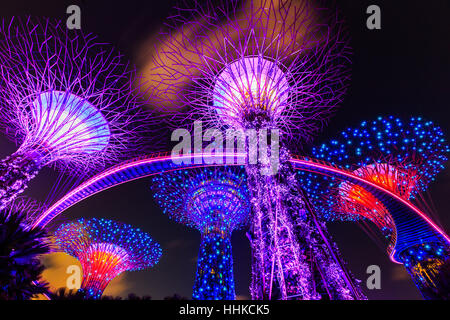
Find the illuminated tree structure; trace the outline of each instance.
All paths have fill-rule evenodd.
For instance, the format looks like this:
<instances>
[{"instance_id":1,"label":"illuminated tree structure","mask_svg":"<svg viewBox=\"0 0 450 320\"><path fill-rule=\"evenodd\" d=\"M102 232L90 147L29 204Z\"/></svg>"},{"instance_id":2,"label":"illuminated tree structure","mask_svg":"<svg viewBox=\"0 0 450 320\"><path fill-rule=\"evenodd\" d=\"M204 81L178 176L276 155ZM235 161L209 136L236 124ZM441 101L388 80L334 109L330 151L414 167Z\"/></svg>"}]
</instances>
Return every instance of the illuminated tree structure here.
<instances>
[{"instance_id":1,"label":"illuminated tree structure","mask_svg":"<svg viewBox=\"0 0 450 320\"><path fill-rule=\"evenodd\" d=\"M293 146L307 139L322 126L334 107L340 103L346 90L349 77L350 50L347 35L336 11L323 6L317 7L306 1L295 3L291 1L263 0L248 1L241 5L234 1L218 5L210 3L190 9L182 9L169 23L171 28L147 72L152 93L162 104L183 106L171 120L178 120L200 119L211 128L222 128L235 135L231 141L239 144L249 136L248 143L241 149L248 153L246 167L249 189L252 196L253 213L251 218L252 274L251 294L254 299L352 299L362 297L326 236L325 228L305 203L289 162L290 154L286 144L294 141ZM215 130L216 153L224 149L220 144L222 132ZM271 135L270 146L266 140ZM277 138L279 133L282 139L281 143ZM259 162L254 158L259 153ZM266 153L270 158L263 158Z\"/></svg>"},{"instance_id":2,"label":"illuminated tree structure","mask_svg":"<svg viewBox=\"0 0 450 320\"><path fill-rule=\"evenodd\" d=\"M201 242L197 266L197 272L193 292L193 299L200 300L235 300L235 294L231 238L232 232L247 225L250 212L250 206L248 190L244 173L234 168L225 167L218 169L202 169L182 170L177 172L162 174L153 178L152 187L156 201L170 218L201 231Z\"/></svg>"},{"instance_id":3,"label":"illuminated tree structure","mask_svg":"<svg viewBox=\"0 0 450 320\"><path fill-rule=\"evenodd\" d=\"M22 222L25 229L30 228L37 217L48 208L44 204L39 202L34 199L25 197L18 197L13 201L6 207L2 210L0 215L4 216L8 218L15 213L20 212Z\"/></svg>"},{"instance_id":4,"label":"illuminated tree structure","mask_svg":"<svg viewBox=\"0 0 450 320\"><path fill-rule=\"evenodd\" d=\"M99 299L110 281L125 271L135 271L153 267L159 260L162 254L160 246L146 233L129 225L105 219L81 219L61 225L54 233L55 243L58 249L78 259L82 265L83 277L80 290L84 292L87 298L94 299Z\"/></svg>"},{"instance_id":5,"label":"illuminated tree structure","mask_svg":"<svg viewBox=\"0 0 450 320\"><path fill-rule=\"evenodd\" d=\"M42 167L52 165L62 168L75 175L84 174L93 169L98 169L126 154L139 142L139 134L142 129L137 123L147 118L139 109L139 99L141 95L133 86L135 80L135 72L108 46L97 44L93 36L74 31L69 31L62 22L28 18L22 21L14 18L10 21L4 21L0 26L0 71L2 75L0 82L0 123L10 138L20 145L16 152L0 161L0 207L3 207L25 189L29 181L34 178Z\"/></svg>"},{"instance_id":6,"label":"illuminated tree structure","mask_svg":"<svg viewBox=\"0 0 450 320\"><path fill-rule=\"evenodd\" d=\"M420 117L413 117L406 121L391 116L389 117L380 117L373 121L363 121L359 127L344 130L339 137L312 150L313 157L350 170L356 175L383 187L403 199L421 206L423 211L427 211L424 199L421 195L444 167L444 163L448 160L447 155L450 150L441 128ZM393 218L394 212L390 212L384 203L370 191L352 183L335 181L330 178L320 178L311 174L300 174L304 180L302 185L309 186L307 190L315 204L328 220L343 219L372 221L390 240L388 251L390 255L394 254L393 250L396 245L394 258L403 263L426 299L449 298L450 286L450 249L448 241L441 237L431 237L416 230L410 239L397 239L396 224L401 223L415 231L414 222L405 218L396 222Z\"/></svg>"},{"instance_id":7,"label":"illuminated tree structure","mask_svg":"<svg viewBox=\"0 0 450 320\"><path fill-rule=\"evenodd\" d=\"M305 171L297 171L297 178L305 191L311 203L313 204L322 220L329 222L341 221L346 222L356 222L375 240L382 246L387 245L389 254L394 249L396 238L395 224L388 210L378 198L361 186L343 181L334 177ZM380 241L378 232L381 232L383 239Z\"/></svg>"}]
</instances>

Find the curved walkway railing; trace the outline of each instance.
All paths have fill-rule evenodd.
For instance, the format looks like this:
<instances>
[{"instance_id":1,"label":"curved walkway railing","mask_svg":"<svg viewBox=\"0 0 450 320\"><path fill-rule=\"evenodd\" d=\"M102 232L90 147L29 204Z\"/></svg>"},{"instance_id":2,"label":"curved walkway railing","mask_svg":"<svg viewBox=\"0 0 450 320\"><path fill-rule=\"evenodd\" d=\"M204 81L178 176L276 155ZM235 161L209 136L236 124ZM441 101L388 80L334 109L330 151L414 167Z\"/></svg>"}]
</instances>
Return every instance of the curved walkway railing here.
<instances>
[{"instance_id":1,"label":"curved walkway railing","mask_svg":"<svg viewBox=\"0 0 450 320\"><path fill-rule=\"evenodd\" d=\"M197 167L220 166L224 164L210 164L220 162L229 165L241 165L245 163L246 154L240 153L229 156L216 156L197 154L172 158L169 153L159 153L138 158L122 163L104 171L89 179L69 192L49 208L38 218L33 227L46 225L57 216L75 204L99 192L130 181L170 171ZM396 254L413 245L431 241L446 241L450 243L450 239L445 232L438 227L430 218L411 203L388 190L382 186L358 176L353 173L318 160L294 157L290 161L295 169L308 171L331 176L359 185L371 192L388 208L395 222L397 234L395 246L390 255L392 261L398 262ZM177 159L177 164L172 160Z\"/></svg>"}]
</instances>

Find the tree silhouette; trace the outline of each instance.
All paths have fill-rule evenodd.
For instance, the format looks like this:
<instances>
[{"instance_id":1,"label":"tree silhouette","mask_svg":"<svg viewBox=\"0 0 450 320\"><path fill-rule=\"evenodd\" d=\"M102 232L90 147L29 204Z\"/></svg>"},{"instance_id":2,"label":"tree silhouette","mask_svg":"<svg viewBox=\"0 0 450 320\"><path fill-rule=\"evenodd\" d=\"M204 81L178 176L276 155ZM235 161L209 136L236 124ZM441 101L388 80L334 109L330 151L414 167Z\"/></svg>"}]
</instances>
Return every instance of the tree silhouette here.
<instances>
[{"instance_id":1,"label":"tree silhouette","mask_svg":"<svg viewBox=\"0 0 450 320\"><path fill-rule=\"evenodd\" d=\"M51 294L51 299L54 300L90 300L83 291L72 290L68 290L64 288L60 288ZM141 297L133 293L129 293L126 299L121 298L123 297L117 296L113 296L103 295L100 300L143 300L148 301L153 299L150 295L145 295Z\"/></svg>"},{"instance_id":2,"label":"tree silhouette","mask_svg":"<svg viewBox=\"0 0 450 320\"><path fill-rule=\"evenodd\" d=\"M63 287L58 289L53 293L50 296L52 300L84 300L85 296L84 292L76 290L65 290L67 289Z\"/></svg>"},{"instance_id":3,"label":"tree silhouette","mask_svg":"<svg viewBox=\"0 0 450 320\"><path fill-rule=\"evenodd\" d=\"M49 253L50 249L47 239L47 234L44 230L36 228L32 229L27 228L27 213L12 210L8 212L4 211L0 213L0 299L5 300L27 300L32 298L39 294L48 294L48 284L40 281L44 268L39 259L40 255Z\"/></svg>"},{"instance_id":4,"label":"tree silhouette","mask_svg":"<svg viewBox=\"0 0 450 320\"><path fill-rule=\"evenodd\" d=\"M173 296L170 296L164 297L163 301L164 300L189 300L188 298L184 297L183 297L180 295L175 293Z\"/></svg>"}]
</instances>

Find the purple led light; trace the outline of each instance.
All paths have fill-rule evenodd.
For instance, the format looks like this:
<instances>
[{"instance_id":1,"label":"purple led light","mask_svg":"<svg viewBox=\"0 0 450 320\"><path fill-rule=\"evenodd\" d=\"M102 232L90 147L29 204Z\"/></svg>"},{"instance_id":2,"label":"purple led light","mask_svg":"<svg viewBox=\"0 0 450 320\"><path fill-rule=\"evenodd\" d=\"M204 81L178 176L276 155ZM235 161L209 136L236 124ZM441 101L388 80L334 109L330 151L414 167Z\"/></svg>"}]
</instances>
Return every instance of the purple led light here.
<instances>
[{"instance_id":1,"label":"purple led light","mask_svg":"<svg viewBox=\"0 0 450 320\"><path fill-rule=\"evenodd\" d=\"M286 76L276 64L276 62L272 62L260 57L247 57L236 61L226 66L218 76L214 86L213 95L213 104L219 116L223 118L223 122L234 127L240 127L242 123L246 121L242 118L242 114L266 112L269 118L274 119L281 117L284 109L289 107L289 99L290 87Z\"/></svg>"},{"instance_id":2,"label":"purple led light","mask_svg":"<svg viewBox=\"0 0 450 320\"><path fill-rule=\"evenodd\" d=\"M193 292L193 299L200 300L235 300L235 292L231 243L231 235L234 230L242 229L247 226L251 208L245 175L241 167L225 167L223 168L201 168L168 172L155 176L152 180L152 188L155 199L164 212L172 219L200 231L201 235L201 241L199 254L197 262L197 272Z\"/></svg>"},{"instance_id":3,"label":"purple led light","mask_svg":"<svg viewBox=\"0 0 450 320\"><path fill-rule=\"evenodd\" d=\"M347 35L335 11L317 7L308 2L250 1L240 6L236 1L229 3L197 5L190 9L183 9L170 20L170 30L165 36L152 63L153 68L146 71L151 78L150 87L155 99L166 105L175 104L187 107L188 113L180 112L171 119L201 119L210 127L216 128L229 127L259 130L266 129L279 129L285 141L307 139L320 128L345 93L348 79L349 51ZM319 227L300 221L307 218L302 197L296 194L298 186L288 165L289 153L286 147L282 146L279 171L275 177L266 177L261 174L258 165L246 165L253 208L251 231L252 235L253 273L251 292L254 299L314 299L320 296L314 288L313 271L309 268L305 253L309 248L308 240L302 244L302 236ZM344 298L342 282L332 284L331 273L324 272L323 282L340 292L335 295ZM330 252L326 252L322 260L331 259ZM266 147L258 152L268 152L270 148ZM322 234L314 233L319 239Z\"/></svg>"},{"instance_id":4,"label":"purple led light","mask_svg":"<svg viewBox=\"0 0 450 320\"><path fill-rule=\"evenodd\" d=\"M307 1L298 2L271 0L238 2L233 0L219 3L198 3L175 12L167 22L169 32L161 34L161 42L155 49L155 54L144 73L149 82L149 91L153 100L175 111L169 125L176 126L186 123L186 119L202 119L209 127L234 126L247 126L245 118L257 114L270 122L269 126L278 128L294 140L308 139L323 126L324 122L342 100L348 85L351 50L347 33L335 10L317 6Z\"/></svg>"},{"instance_id":5,"label":"purple led light","mask_svg":"<svg viewBox=\"0 0 450 320\"><path fill-rule=\"evenodd\" d=\"M92 35L86 35L79 31L69 31L62 22L45 19L27 18L23 20L14 18L9 21L3 20L0 26L0 72L3 76L0 80L0 124L11 139L19 145L18 150L10 156L0 161L0 208L20 194L27 187L27 183L36 176L42 167L50 165L57 167L75 176L88 175L120 159L134 155L144 142L143 133L151 129L150 122L154 120L142 109L140 81L132 67L123 61L123 57L107 45L98 43Z\"/></svg>"}]
</instances>

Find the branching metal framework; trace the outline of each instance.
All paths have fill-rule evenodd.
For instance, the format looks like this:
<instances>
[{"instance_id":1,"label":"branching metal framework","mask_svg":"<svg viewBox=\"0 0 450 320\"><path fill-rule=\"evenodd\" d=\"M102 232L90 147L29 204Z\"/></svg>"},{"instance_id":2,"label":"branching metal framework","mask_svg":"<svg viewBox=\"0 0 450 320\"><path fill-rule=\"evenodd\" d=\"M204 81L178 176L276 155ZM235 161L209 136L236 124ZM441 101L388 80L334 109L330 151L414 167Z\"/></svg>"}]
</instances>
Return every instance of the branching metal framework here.
<instances>
[{"instance_id":1,"label":"branching metal framework","mask_svg":"<svg viewBox=\"0 0 450 320\"><path fill-rule=\"evenodd\" d=\"M361 170L357 173L385 186L406 199L413 198L415 194L425 190L430 182L434 181L436 174L443 170L450 148L440 127L421 117L415 117L405 120L392 116L388 116L369 121L363 121L359 127L349 128L343 131L338 138L314 148L312 152L313 157L329 162L351 170ZM394 179L397 183L392 183Z\"/></svg>"},{"instance_id":2,"label":"branching metal framework","mask_svg":"<svg viewBox=\"0 0 450 320\"><path fill-rule=\"evenodd\" d=\"M340 103L346 90L349 77L350 49L346 32L336 11L307 1L263 1L246 1L242 6L235 1L225 4L198 4L191 9L181 9L168 22L169 29L148 71L151 91L161 104L177 103L185 107L174 115L172 124L188 119L200 119L211 128L253 129L259 133L274 129L280 130L283 138L278 173L274 176L262 176L261 171L264 165L246 165L253 208L251 231L251 240L253 263L251 294L254 299L350 299L362 297L336 258L333 247L325 236L324 226L308 210L288 162L290 156L285 144L294 141L299 142L309 139L314 132L320 129L335 106ZM258 145L259 153L270 152L271 146Z\"/></svg>"},{"instance_id":3,"label":"branching metal framework","mask_svg":"<svg viewBox=\"0 0 450 320\"><path fill-rule=\"evenodd\" d=\"M323 161L295 157L289 160L295 170L312 173L322 176L328 177L334 181L346 181L362 187L378 198L391 214L396 226L396 239L394 248L390 255L390 259L397 264L401 259L397 254L405 249L419 245L424 242L438 242L450 244L450 237L431 219L422 211L413 204L380 185L358 176L352 172L329 164ZM174 164L173 159L169 154L154 154L124 162L93 177L72 190L56 202L38 217L33 227L47 226L56 217L64 213L67 209L93 195L108 189L127 182L164 173L196 167L214 167L212 159L203 160L196 164L187 165L186 163L195 163L195 159L204 159L204 155L191 154L180 158L182 164ZM245 158L247 154L238 154L237 158ZM305 190L309 191L306 182L303 186ZM309 192L311 202L316 203ZM311 183L317 183L317 180L312 180Z\"/></svg>"},{"instance_id":4,"label":"branching metal framework","mask_svg":"<svg viewBox=\"0 0 450 320\"><path fill-rule=\"evenodd\" d=\"M42 203L41 203L34 199L30 198L22 197L18 197L8 205L8 206L1 210L1 214L9 218L11 214L20 213L24 218L23 220L27 227L31 227L36 220L48 207Z\"/></svg>"},{"instance_id":5,"label":"branching metal framework","mask_svg":"<svg viewBox=\"0 0 450 320\"><path fill-rule=\"evenodd\" d=\"M259 115L268 120L266 124L281 129L291 140L304 140L320 129L333 110L342 100L348 86L350 75L349 69L351 50L345 27L336 11L320 4L313 6L310 1L270 0L253 0L242 3L233 0L220 3L199 3L189 8L181 8L166 21L167 32L162 34L161 44L156 47L153 60L144 72L153 99L166 106L182 106L181 110L176 108L169 125L178 126L190 119L202 119L211 127L233 126L246 127Z\"/></svg>"},{"instance_id":6,"label":"branching metal framework","mask_svg":"<svg viewBox=\"0 0 450 320\"><path fill-rule=\"evenodd\" d=\"M82 265L83 273L83 280L80 289L85 292L89 299L99 299L110 281L123 272L140 270L152 267L157 264L162 254L160 246L147 234L129 225L105 219L81 219L61 225L54 233L55 243L58 249L78 259Z\"/></svg>"},{"instance_id":7,"label":"branching metal framework","mask_svg":"<svg viewBox=\"0 0 450 320\"><path fill-rule=\"evenodd\" d=\"M66 172L78 175L104 168L106 164L110 163L133 154L132 149L143 143L141 133L145 132L150 119L141 109L139 82L132 67L122 60L124 58L107 45L98 43L93 35L84 35L81 31L69 31L62 22L45 19L28 18L22 19L2 20L0 27L0 71L2 75L0 82L0 124L11 139L19 145L18 151L0 161L0 207L5 205L25 189L28 181L35 177L41 168L48 165L53 165L66 170Z\"/></svg>"},{"instance_id":8,"label":"branching metal framework","mask_svg":"<svg viewBox=\"0 0 450 320\"><path fill-rule=\"evenodd\" d=\"M164 212L172 219L200 231L202 237L197 265L197 272L193 292L193 299L200 300L235 300L235 294L231 240L231 235L233 231L247 226L251 208L244 170L238 167L225 167L223 168L203 168L179 171L155 176L152 182L152 188L155 199Z\"/></svg>"},{"instance_id":9,"label":"branching metal framework","mask_svg":"<svg viewBox=\"0 0 450 320\"><path fill-rule=\"evenodd\" d=\"M420 117L414 117L406 121L390 116L362 122L360 127L345 130L341 134L341 139L337 139L313 149L314 156L354 171L355 175L363 178L390 191L408 202L414 201L443 168L450 150L441 129L430 121L426 121ZM448 275L449 245L447 241L439 237L425 237L419 232L411 236L417 238L400 247L398 245L396 228L401 224L410 225L410 229L414 229L414 220L399 221L393 217L395 213L390 210L381 199L365 188L351 182L340 182L328 177L324 178L308 173L299 173L304 185L309 187L307 191L317 206L328 220L340 219L351 220L358 220L362 218L372 221L390 240L387 252L392 255L395 250L397 259L403 263L426 298L442 298L449 287L444 277ZM417 273L419 269L426 274L425 265L434 266L430 273L438 275L418 277Z\"/></svg>"}]
</instances>

